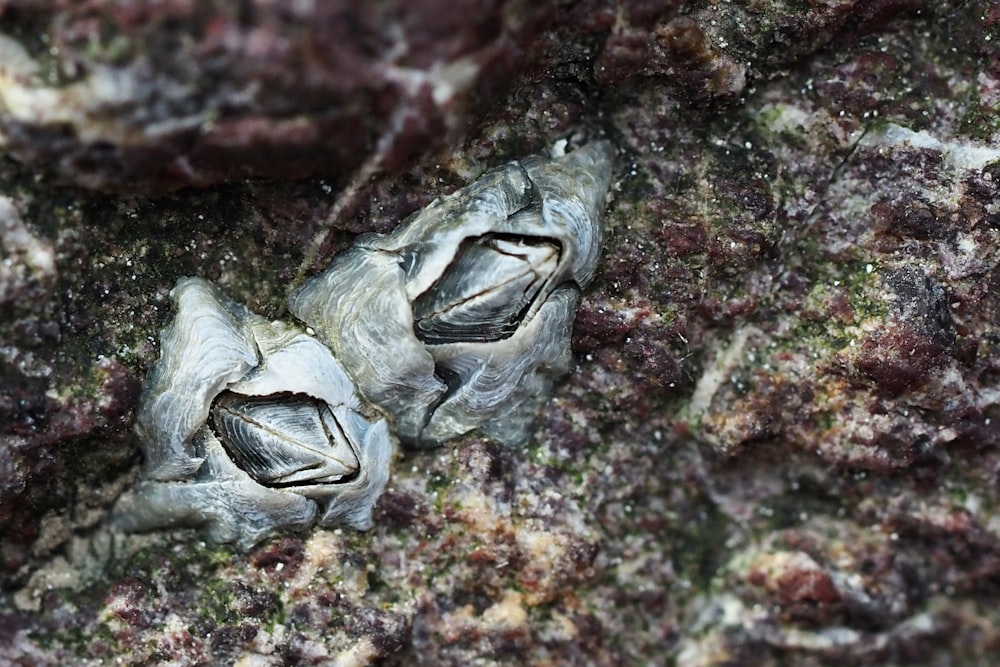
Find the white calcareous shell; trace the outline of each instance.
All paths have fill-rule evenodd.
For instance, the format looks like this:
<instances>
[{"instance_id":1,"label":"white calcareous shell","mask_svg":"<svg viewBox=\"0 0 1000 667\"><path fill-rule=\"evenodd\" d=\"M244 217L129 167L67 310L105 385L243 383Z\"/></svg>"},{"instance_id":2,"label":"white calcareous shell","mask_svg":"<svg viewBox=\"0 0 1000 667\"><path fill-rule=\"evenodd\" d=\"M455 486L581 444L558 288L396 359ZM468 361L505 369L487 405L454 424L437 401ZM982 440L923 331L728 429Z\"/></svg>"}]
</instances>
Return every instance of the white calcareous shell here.
<instances>
[{"instance_id":1,"label":"white calcareous shell","mask_svg":"<svg viewBox=\"0 0 1000 667\"><path fill-rule=\"evenodd\" d=\"M118 502L115 520L128 531L187 526L201 526L211 539L247 547L280 530L301 530L315 524L370 529L372 509L388 480L391 445L385 420L372 423L363 416L353 383L325 346L295 327L266 320L224 297L213 285L196 278L180 279L172 295L177 309L173 323L163 332L161 358L148 376L135 426L145 457L144 480ZM313 405L332 440L316 442L314 422L301 418L303 405ZM232 409L250 404L251 425L221 429L222 421L235 418ZM233 461L254 457L253 476Z\"/></svg>"},{"instance_id":2,"label":"white calcareous shell","mask_svg":"<svg viewBox=\"0 0 1000 667\"><path fill-rule=\"evenodd\" d=\"M572 322L581 291L593 278L603 241L601 217L611 176L612 150L608 142L595 142L556 159L528 158L491 170L470 185L434 202L387 235L367 234L333 260L329 268L292 293L289 306L294 315L314 329L354 379L362 394L388 414L397 436L415 446L432 446L478 428L488 436L507 444L525 440L541 402L549 396L554 380L569 369Z\"/></svg>"}]
</instances>

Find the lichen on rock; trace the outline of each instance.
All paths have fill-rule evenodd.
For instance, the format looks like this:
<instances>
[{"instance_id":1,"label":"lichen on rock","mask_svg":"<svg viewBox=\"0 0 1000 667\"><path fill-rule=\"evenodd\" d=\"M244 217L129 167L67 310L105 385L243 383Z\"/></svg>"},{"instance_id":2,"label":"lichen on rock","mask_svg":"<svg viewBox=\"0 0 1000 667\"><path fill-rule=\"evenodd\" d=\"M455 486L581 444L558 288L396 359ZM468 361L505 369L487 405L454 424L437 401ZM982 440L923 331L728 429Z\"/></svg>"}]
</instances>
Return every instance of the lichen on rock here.
<instances>
[{"instance_id":1,"label":"lichen on rock","mask_svg":"<svg viewBox=\"0 0 1000 667\"><path fill-rule=\"evenodd\" d=\"M4 228L0 295L0 662L27 659L35 664L375 662L746 665L991 664L997 662L1000 541L996 519L1000 429L1000 154L1000 16L988 2L691 3L612 0L572 3L384 3L363 11L346 2L312 6L85 3L61 13L38 2L1 0L0 195L13 203L18 222ZM131 431L139 381L157 357L156 333L168 318L168 290L179 275L202 275L267 319L284 319L287 292L364 232L386 233L405 217L511 159L604 137L618 152L605 253L574 322L572 372L556 388L522 449L508 449L469 434L456 447L404 454L365 534L332 530L276 538L243 555L204 545L185 532L126 539L108 530L106 514L141 466Z\"/></svg>"}]
</instances>

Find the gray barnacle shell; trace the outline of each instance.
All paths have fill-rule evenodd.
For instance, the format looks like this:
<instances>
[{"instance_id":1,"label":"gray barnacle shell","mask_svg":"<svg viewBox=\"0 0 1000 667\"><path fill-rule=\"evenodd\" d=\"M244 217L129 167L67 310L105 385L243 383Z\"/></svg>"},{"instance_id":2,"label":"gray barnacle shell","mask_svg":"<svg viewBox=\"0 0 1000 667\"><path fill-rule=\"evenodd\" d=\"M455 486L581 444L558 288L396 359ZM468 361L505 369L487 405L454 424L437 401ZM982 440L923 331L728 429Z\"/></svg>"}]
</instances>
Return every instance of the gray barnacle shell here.
<instances>
[{"instance_id":1,"label":"gray barnacle shell","mask_svg":"<svg viewBox=\"0 0 1000 667\"><path fill-rule=\"evenodd\" d=\"M136 431L145 456L144 480L118 502L115 519L126 531L200 525L214 542L236 542L245 548L282 529L300 530L313 525L347 525L361 530L371 528L372 507L387 483L391 445L385 420L370 423L363 415L353 383L325 346L299 329L280 322L270 322L225 297L209 283L195 278L180 279L172 295L176 305L175 321L163 331L161 357L147 378L136 421Z\"/></svg>"},{"instance_id":2,"label":"gray barnacle shell","mask_svg":"<svg viewBox=\"0 0 1000 667\"><path fill-rule=\"evenodd\" d=\"M555 378L569 370L572 321L580 292L594 276L603 240L601 216L610 179L612 152L608 142L597 142L555 159L529 158L491 170L470 185L434 202L387 235L365 234L351 248L334 258L328 269L293 292L289 300L292 313L315 330L356 381L362 394L390 416L396 435L416 446L434 445L477 428L503 443L524 441L540 404L549 395Z\"/></svg>"}]
</instances>

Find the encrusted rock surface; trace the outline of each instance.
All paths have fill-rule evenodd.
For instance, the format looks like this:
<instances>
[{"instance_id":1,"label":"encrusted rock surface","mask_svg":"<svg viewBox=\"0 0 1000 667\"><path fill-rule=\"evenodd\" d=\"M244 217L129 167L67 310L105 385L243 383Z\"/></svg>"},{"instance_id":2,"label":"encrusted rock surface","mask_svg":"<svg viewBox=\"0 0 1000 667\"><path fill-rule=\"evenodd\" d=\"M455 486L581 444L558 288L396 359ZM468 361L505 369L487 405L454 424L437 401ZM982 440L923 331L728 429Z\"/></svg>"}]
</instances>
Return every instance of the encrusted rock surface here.
<instances>
[{"instance_id":1,"label":"encrusted rock surface","mask_svg":"<svg viewBox=\"0 0 1000 667\"><path fill-rule=\"evenodd\" d=\"M0 503L0 664L420 664L936 665L1000 663L1000 523L996 519L1000 446L1000 10L986 1L930 3L913 0L724 3L633 0L563 3L469 2L462 13L438 2L324 5L265 3L58 3L0 0ZM432 451L399 453L371 532L321 531L278 538L243 554L206 546L188 532L125 537L108 528L106 511L136 477L140 456L130 431L139 382L156 356L157 331L169 318L168 290L179 275L200 275L267 317L285 317L286 294L362 231L387 231L409 213L506 160L605 137L619 147L604 259L575 321L576 369L558 389L525 448L506 448L473 436Z\"/></svg>"},{"instance_id":2,"label":"encrusted rock surface","mask_svg":"<svg viewBox=\"0 0 1000 667\"><path fill-rule=\"evenodd\" d=\"M358 4L349 0L313 3L249 2L182 2L159 5L145 2L39 3L4 0L0 5L7 29L0 42L0 101L7 109L0 122L9 153L28 165L52 169L63 180L97 190L154 189L200 185L249 176L297 177L319 173L336 176L404 165L431 144L441 145L509 83L528 55L530 42L551 12L551 3L502 0L414 0Z\"/></svg>"}]
</instances>

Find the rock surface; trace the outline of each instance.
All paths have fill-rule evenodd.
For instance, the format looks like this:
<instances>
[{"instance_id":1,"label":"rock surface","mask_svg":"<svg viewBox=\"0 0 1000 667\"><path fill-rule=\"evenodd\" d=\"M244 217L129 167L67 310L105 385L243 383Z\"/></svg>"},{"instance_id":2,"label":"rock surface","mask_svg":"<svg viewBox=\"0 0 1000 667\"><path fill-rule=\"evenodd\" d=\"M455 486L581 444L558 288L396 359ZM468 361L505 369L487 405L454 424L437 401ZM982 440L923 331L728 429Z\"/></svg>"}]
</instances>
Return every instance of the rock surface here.
<instances>
[{"instance_id":1,"label":"rock surface","mask_svg":"<svg viewBox=\"0 0 1000 667\"><path fill-rule=\"evenodd\" d=\"M453 664L904 665L989 664L1000 661L1000 524L997 520L1000 409L1000 10L986 1L930 3L914 0L719 3L652 0L553 2L386 2L361 11L349 3L48 3L0 1L0 664ZM136 479L140 456L130 431L139 383L157 354L158 329L170 318L167 292L179 275L201 275L267 317L285 317L286 294L362 231L387 231L412 211L507 160L602 136L619 148L604 258L574 325L575 368L545 410L528 445L514 450L472 436L433 451L399 453L371 532L319 531L276 539L244 554L207 546L191 533L122 536L105 519L115 498Z\"/></svg>"}]
</instances>

